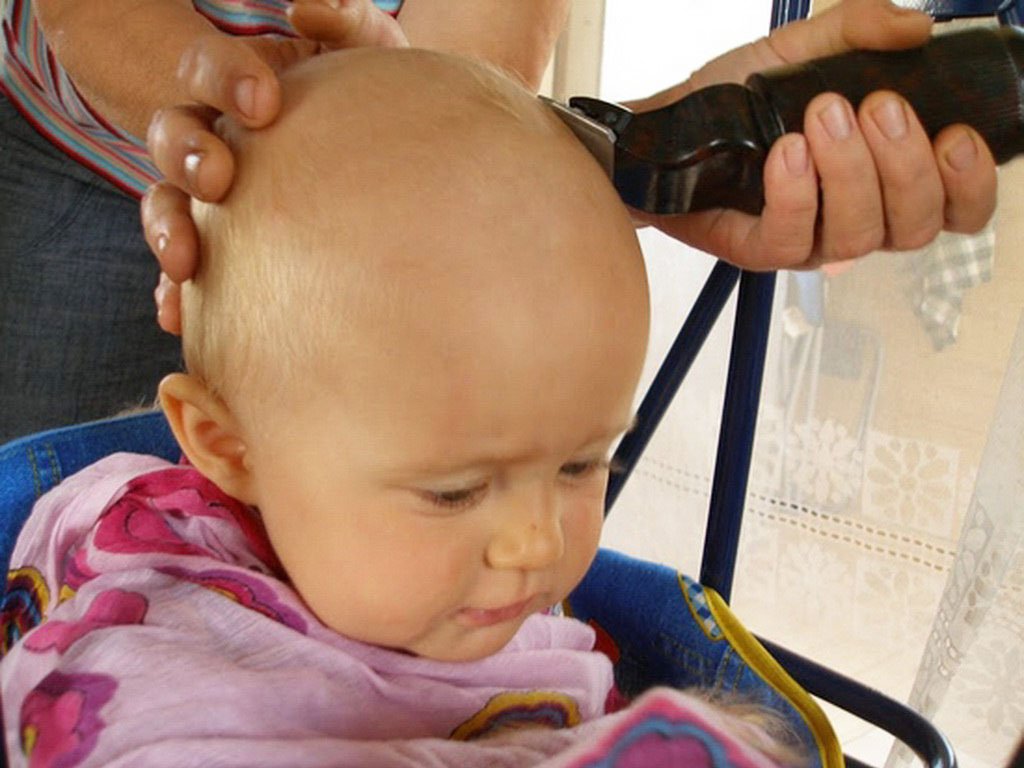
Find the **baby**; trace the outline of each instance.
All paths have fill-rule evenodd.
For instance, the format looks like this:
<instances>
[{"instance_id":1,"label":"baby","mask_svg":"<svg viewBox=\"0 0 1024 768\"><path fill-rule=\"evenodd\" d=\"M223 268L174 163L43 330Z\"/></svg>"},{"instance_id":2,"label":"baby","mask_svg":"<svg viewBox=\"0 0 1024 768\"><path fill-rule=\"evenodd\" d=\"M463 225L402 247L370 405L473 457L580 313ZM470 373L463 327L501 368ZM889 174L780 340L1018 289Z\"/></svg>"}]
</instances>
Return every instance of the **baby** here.
<instances>
[{"instance_id":1,"label":"baby","mask_svg":"<svg viewBox=\"0 0 1024 768\"><path fill-rule=\"evenodd\" d=\"M38 504L15 549L12 580L33 597L19 615L4 617L8 638L22 636L1 663L6 739L12 765L192 766L581 766L608 755L626 727L653 712L692 726L734 766L766 766L768 758L730 735L743 724L687 695L662 690L615 714L612 669L584 624L547 613L579 583L597 553L611 449L630 424L648 334L648 295L643 263L630 219L598 165L555 116L512 80L469 61L427 52L362 49L317 57L284 76L285 103L277 123L256 133L224 127L240 161L235 184L225 204L196 209L203 242L202 270L182 297L187 373L172 374L161 384L161 403L189 464L175 467L153 457L116 455L67 480Z\"/></svg>"}]
</instances>

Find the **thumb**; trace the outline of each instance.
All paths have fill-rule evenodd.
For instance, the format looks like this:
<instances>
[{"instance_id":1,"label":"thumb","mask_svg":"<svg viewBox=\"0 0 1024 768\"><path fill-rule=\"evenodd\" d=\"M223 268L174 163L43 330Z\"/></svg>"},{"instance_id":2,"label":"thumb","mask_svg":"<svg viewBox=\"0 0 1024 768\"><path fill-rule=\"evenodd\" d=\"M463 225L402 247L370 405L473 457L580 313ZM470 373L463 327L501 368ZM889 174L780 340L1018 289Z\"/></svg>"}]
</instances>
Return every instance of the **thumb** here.
<instances>
[{"instance_id":1,"label":"thumb","mask_svg":"<svg viewBox=\"0 0 1024 768\"><path fill-rule=\"evenodd\" d=\"M316 41L330 49L358 47L406 47L410 44L396 19L378 8L369 0L294 0L288 11L289 20L297 33L303 37Z\"/></svg>"},{"instance_id":2,"label":"thumb","mask_svg":"<svg viewBox=\"0 0 1024 768\"><path fill-rule=\"evenodd\" d=\"M866 50L896 50L910 48L924 44L931 34L932 20L927 14L915 10L902 8L887 0L843 0L819 16L780 27L768 39L769 45L786 63L796 63L857 49Z\"/></svg>"},{"instance_id":3,"label":"thumb","mask_svg":"<svg viewBox=\"0 0 1024 768\"><path fill-rule=\"evenodd\" d=\"M291 59L312 53L299 50L299 46L312 47L309 42L258 37L234 37L218 32L212 32L197 39L184 53L179 63L178 78L185 88L190 99L198 103L234 117L248 127L260 127L269 123L275 118L280 106L280 90L275 70Z\"/></svg>"}]
</instances>

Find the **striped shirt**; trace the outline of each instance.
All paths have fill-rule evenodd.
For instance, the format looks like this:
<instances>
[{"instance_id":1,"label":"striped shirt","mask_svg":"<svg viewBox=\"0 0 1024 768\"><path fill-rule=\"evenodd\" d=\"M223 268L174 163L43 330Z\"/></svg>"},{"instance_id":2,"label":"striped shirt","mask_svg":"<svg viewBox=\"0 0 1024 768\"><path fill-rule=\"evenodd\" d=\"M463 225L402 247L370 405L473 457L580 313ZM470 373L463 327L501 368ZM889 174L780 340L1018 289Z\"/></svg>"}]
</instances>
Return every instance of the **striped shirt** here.
<instances>
[{"instance_id":1,"label":"striped shirt","mask_svg":"<svg viewBox=\"0 0 1024 768\"><path fill-rule=\"evenodd\" d=\"M0 62L0 89L37 131L70 156L131 195L138 196L160 176L148 157L144 142L107 121L83 99L51 51L31 9L31 0L0 0L3 5L2 29L4 38L3 58ZM293 34L286 17L289 0L192 0L196 10L219 28L234 35L251 35L268 33ZM377 6L396 14L403 0L376 0Z\"/></svg>"}]
</instances>

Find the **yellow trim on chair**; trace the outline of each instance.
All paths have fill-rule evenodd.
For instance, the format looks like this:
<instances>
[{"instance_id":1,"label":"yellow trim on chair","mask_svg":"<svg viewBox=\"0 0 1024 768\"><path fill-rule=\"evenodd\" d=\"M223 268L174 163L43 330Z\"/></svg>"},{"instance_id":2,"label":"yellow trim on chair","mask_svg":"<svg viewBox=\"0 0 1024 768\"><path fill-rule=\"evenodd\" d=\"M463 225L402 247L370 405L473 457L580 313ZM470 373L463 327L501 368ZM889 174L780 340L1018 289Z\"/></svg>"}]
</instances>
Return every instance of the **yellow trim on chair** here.
<instances>
[{"instance_id":1,"label":"yellow trim on chair","mask_svg":"<svg viewBox=\"0 0 1024 768\"><path fill-rule=\"evenodd\" d=\"M719 594L709 587L703 587L708 601L708 606L726 639L749 667L757 672L769 686L792 703L805 721L818 744L819 756L823 768L844 768L845 762L839 741L826 716L815 700L798 684L739 621Z\"/></svg>"}]
</instances>

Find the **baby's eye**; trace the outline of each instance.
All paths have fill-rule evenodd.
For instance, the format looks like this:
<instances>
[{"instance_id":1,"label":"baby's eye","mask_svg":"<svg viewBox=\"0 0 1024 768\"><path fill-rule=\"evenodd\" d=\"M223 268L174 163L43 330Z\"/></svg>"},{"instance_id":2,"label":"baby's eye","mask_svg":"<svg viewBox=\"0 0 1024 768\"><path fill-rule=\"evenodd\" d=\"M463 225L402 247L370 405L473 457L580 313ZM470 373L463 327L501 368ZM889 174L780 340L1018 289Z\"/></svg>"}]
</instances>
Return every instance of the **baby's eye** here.
<instances>
[{"instance_id":1,"label":"baby's eye","mask_svg":"<svg viewBox=\"0 0 1024 768\"><path fill-rule=\"evenodd\" d=\"M621 472L622 468L618 461L614 458L600 458L569 462L560 467L560 474L573 479L583 479L598 473L604 473L615 474Z\"/></svg>"},{"instance_id":2,"label":"baby's eye","mask_svg":"<svg viewBox=\"0 0 1024 768\"><path fill-rule=\"evenodd\" d=\"M469 488L438 491L428 490L421 491L420 495L432 505L448 510L456 510L471 506L482 498L487 486L482 484Z\"/></svg>"},{"instance_id":3,"label":"baby's eye","mask_svg":"<svg viewBox=\"0 0 1024 768\"><path fill-rule=\"evenodd\" d=\"M588 476L597 472L606 470L609 466L609 462L603 459L592 459L592 460L568 462L560 467L560 473L571 478L580 479Z\"/></svg>"}]
</instances>

